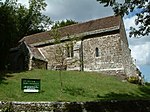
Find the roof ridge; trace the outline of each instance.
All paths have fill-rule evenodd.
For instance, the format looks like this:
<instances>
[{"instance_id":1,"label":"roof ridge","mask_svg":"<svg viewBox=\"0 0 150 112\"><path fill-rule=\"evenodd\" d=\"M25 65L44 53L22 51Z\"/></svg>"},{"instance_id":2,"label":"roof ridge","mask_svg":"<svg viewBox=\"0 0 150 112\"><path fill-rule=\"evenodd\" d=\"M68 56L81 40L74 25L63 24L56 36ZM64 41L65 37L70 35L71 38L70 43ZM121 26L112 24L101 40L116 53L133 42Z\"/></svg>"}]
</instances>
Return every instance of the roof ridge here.
<instances>
[{"instance_id":1,"label":"roof ridge","mask_svg":"<svg viewBox=\"0 0 150 112\"><path fill-rule=\"evenodd\" d=\"M93 20L89 20L84 22L73 24L62 27L58 28L55 29L59 29L57 30L61 29L73 26L77 26L75 25L79 26L77 25L87 24L88 23L97 21L110 18L115 17L120 17L116 15L111 15L113 16L110 16L99 18ZM49 31L51 31L50 29Z\"/></svg>"},{"instance_id":2,"label":"roof ridge","mask_svg":"<svg viewBox=\"0 0 150 112\"><path fill-rule=\"evenodd\" d=\"M115 15L111 16L100 18L99 19L91 20L84 22L76 24L74 24L66 26L59 28L56 29L60 32L60 36L63 37L67 36L68 35L73 35L80 34L85 32L89 32L98 30L107 29L114 27L120 26L121 20L119 16L113 16ZM32 44L42 42L49 40L53 39L52 38L50 35L52 31L53 30L49 30L49 31L42 32L31 35L26 36L20 40L20 42L25 41L29 44Z\"/></svg>"},{"instance_id":3,"label":"roof ridge","mask_svg":"<svg viewBox=\"0 0 150 112\"><path fill-rule=\"evenodd\" d=\"M58 28L55 28L59 30L69 27L74 26L76 26L89 23L92 22L101 20L114 17L118 17L114 15L113 16L109 16L105 17L92 20L91 20L84 22L73 24L66 26ZM51 30L37 33L35 34L31 34L34 35L38 35L38 34L50 32L52 29ZM20 41L25 38L30 36L31 35L26 35L28 36L23 37Z\"/></svg>"}]
</instances>

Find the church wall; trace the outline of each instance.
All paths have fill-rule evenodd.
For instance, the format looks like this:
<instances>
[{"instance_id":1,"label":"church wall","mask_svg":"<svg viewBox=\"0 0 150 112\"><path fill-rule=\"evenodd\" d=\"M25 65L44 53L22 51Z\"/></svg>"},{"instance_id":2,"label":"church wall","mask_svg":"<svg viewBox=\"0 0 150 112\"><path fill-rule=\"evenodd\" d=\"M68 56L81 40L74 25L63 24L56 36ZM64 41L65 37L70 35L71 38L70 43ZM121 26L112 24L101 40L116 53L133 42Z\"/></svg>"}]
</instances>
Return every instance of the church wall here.
<instances>
[{"instance_id":1,"label":"church wall","mask_svg":"<svg viewBox=\"0 0 150 112\"><path fill-rule=\"evenodd\" d=\"M47 69L47 63L44 61L37 59L32 59L32 69Z\"/></svg>"},{"instance_id":2,"label":"church wall","mask_svg":"<svg viewBox=\"0 0 150 112\"><path fill-rule=\"evenodd\" d=\"M124 74L124 68L122 62L122 58L120 44L120 35L118 34L111 34L113 35L109 35L100 37L95 37L83 40L83 55L84 71L98 71L110 74ZM99 55L100 56L96 57L96 48L100 49L99 50Z\"/></svg>"},{"instance_id":3,"label":"church wall","mask_svg":"<svg viewBox=\"0 0 150 112\"><path fill-rule=\"evenodd\" d=\"M95 71L104 73L112 75L111 74L126 76L124 75L126 74L127 76L135 74L136 68L132 61L130 49L128 47L128 43L125 35L122 28L122 30L119 35L119 33L110 35L98 36L98 35L94 37L84 39L83 41L74 41L73 44L73 50L74 56L72 57L67 57L67 52L65 46L70 42L64 42L60 44L51 45L39 48L40 50L47 59L48 61L47 69L49 69L54 70L59 69L60 65L62 65L64 66L61 68L68 70L82 70L82 62L83 64L83 70L86 71ZM59 48L64 48L64 53L62 57L60 57L58 56L59 54L57 50ZM99 56L97 58L96 53L96 48L98 48L99 52ZM64 58L63 60L63 64L62 63L60 60L60 58ZM83 44L83 48L82 46ZM82 57L83 55L83 59Z\"/></svg>"},{"instance_id":4,"label":"church wall","mask_svg":"<svg viewBox=\"0 0 150 112\"><path fill-rule=\"evenodd\" d=\"M120 42L122 49L122 55L123 63L125 70L126 75L129 76L135 76L136 74L136 66L131 55L131 50L129 48L128 42L124 26L123 22L122 21L120 30L121 38L121 42Z\"/></svg>"},{"instance_id":5,"label":"church wall","mask_svg":"<svg viewBox=\"0 0 150 112\"><path fill-rule=\"evenodd\" d=\"M136 67L133 61L133 58L131 56L131 51L125 43L122 42L124 41L121 41L122 51L123 65L125 69L125 72L127 76L135 76L136 74Z\"/></svg>"},{"instance_id":6,"label":"church wall","mask_svg":"<svg viewBox=\"0 0 150 112\"><path fill-rule=\"evenodd\" d=\"M95 35L92 37L84 38L83 40L73 41L73 52L74 56L72 57L67 57L67 51L65 47L69 42L64 42L59 44L51 45L46 46L38 48L41 51L48 61L47 69L49 69L54 70L59 69L60 65L63 65L62 69L71 70L78 70L91 71L95 71L104 73L109 74L120 75L125 76L125 75L129 76L135 74L136 72L136 67L133 63L130 50L128 47L128 42L126 37L125 30L123 24L123 22L121 22L120 31L121 32L104 35ZM63 56L60 57L58 51L59 48L63 49ZM96 56L96 47L98 50L98 56ZM62 57L63 62L59 61Z\"/></svg>"},{"instance_id":7,"label":"church wall","mask_svg":"<svg viewBox=\"0 0 150 112\"><path fill-rule=\"evenodd\" d=\"M38 49L40 49L40 50L44 55L48 61L47 69L54 69L55 65L58 65L59 64L56 60L55 58L56 48L57 45L49 45L51 46L46 46Z\"/></svg>"},{"instance_id":8,"label":"church wall","mask_svg":"<svg viewBox=\"0 0 150 112\"><path fill-rule=\"evenodd\" d=\"M10 60L9 58L10 62L10 66L9 69L11 70L18 71L29 70L29 64L30 56L29 49L28 49L26 44L24 42L20 44L17 48L12 48L15 49L10 52L10 58L9 56Z\"/></svg>"},{"instance_id":9,"label":"church wall","mask_svg":"<svg viewBox=\"0 0 150 112\"><path fill-rule=\"evenodd\" d=\"M71 42L66 42L59 44L51 45L40 48L39 48L40 50L44 55L47 59L48 61L47 69L53 70L58 69L61 67L62 64L64 66L62 67L63 69L72 70L80 70L80 41L76 42L74 40L73 45L73 55L75 56L71 57L66 56L68 55L66 45L69 45L70 43Z\"/></svg>"}]
</instances>

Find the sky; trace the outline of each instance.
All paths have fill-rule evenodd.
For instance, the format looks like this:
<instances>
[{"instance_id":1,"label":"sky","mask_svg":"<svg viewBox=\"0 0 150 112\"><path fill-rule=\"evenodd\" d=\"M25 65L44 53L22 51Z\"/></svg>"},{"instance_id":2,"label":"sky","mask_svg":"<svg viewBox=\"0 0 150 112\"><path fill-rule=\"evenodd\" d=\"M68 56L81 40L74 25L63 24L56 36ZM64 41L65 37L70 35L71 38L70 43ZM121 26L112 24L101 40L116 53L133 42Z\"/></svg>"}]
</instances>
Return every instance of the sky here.
<instances>
[{"instance_id":1,"label":"sky","mask_svg":"<svg viewBox=\"0 0 150 112\"><path fill-rule=\"evenodd\" d=\"M114 15L113 11L112 11L111 7L104 7L95 0L46 0L47 5L46 9L43 13L48 16L54 21L69 19L74 20L78 22L83 22L91 20L100 18ZM141 10L137 10L132 13L131 13L123 18L126 31L128 39L129 45L130 50L131 48L131 54L134 60L136 60L136 64L139 69L140 69L146 81L150 82L150 36L144 36L140 38L133 38L135 37L129 38L129 34L128 36L130 30L129 30L131 26L133 27L137 27L134 23L135 17L136 19L135 13L139 12ZM28 1L26 0L19 0L19 2L25 4L27 7ZM119 0L121 1L123 0Z\"/></svg>"}]
</instances>

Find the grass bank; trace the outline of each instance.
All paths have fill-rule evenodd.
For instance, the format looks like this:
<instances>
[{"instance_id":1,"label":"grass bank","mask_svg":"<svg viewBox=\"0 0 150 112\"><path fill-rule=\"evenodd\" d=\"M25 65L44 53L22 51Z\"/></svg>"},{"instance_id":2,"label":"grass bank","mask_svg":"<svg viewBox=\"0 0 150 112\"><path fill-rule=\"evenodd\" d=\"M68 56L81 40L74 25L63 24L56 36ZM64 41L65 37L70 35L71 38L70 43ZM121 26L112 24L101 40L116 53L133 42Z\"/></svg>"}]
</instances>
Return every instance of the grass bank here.
<instances>
[{"instance_id":1,"label":"grass bank","mask_svg":"<svg viewBox=\"0 0 150 112\"><path fill-rule=\"evenodd\" d=\"M108 100L112 99L121 100L147 99L150 99L150 86L141 86L133 84L131 84L127 82L123 82L116 77L115 76L111 76L103 75L99 73L95 73L72 71L62 71L62 77L63 87L61 92L61 86L59 75L59 71L39 70L31 70L33 71L21 72L22 73L7 74L3 75L3 78L1 75L0 82L0 100L3 101L89 101L104 100ZM23 78L34 78L41 79L41 89L40 93L24 93L21 89L21 79Z\"/></svg>"}]
</instances>

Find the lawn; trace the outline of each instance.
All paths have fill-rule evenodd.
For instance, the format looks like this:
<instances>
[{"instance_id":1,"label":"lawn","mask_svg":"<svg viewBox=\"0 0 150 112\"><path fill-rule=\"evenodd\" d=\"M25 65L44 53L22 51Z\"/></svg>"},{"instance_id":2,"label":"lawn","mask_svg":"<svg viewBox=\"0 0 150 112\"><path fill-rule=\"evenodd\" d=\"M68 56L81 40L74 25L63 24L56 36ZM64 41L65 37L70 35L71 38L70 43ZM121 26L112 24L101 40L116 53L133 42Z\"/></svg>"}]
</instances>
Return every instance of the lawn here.
<instances>
[{"instance_id":1,"label":"lawn","mask_svg":"<svg viewBox=\"0 0 150 112\"><path fill-rule=\"evenodd\" d=\"M59 71L39 70L31 70L33 71L28 71L24 72L9 74L11 73L8 73L4 75L1 74L0 81L0 101L89 101L108 100L112 99L116 100L145 99L150 99L150 86L147 85L143 86L132 84L127 82L123 82L118 78L114 76L102 75L104 74L90 72L68 71L62 71L62 89L61 87L61 83L60 78ZM21 89L21 79L23 78L27 78L31 79L34 78L41 79L41 91L38 93L24 93Z\"/></svg>"}]
</instances>

